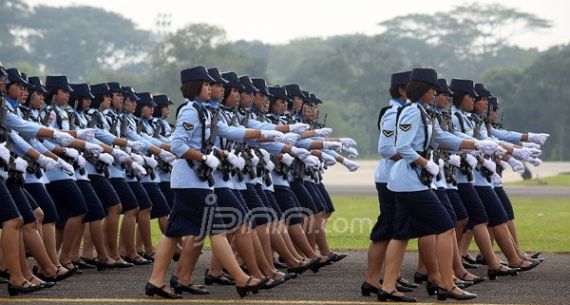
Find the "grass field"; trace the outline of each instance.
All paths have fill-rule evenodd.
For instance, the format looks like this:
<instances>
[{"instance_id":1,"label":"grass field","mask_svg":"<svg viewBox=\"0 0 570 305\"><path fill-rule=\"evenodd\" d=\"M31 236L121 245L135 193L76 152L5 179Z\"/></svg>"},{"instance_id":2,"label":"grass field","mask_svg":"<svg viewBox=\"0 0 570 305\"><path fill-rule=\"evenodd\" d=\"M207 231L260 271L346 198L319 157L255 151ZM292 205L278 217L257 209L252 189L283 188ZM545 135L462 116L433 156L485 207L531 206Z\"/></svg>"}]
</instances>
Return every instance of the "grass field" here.
<instances>
[{"instance_id":1,"label":"grass field","mask_svg":"<svg viewBox=\"0 0 570 305\"><path fill-rule=\"evenodd\" d=\"M519 198L511 198L515 211L515 220L522 248L527 251L570 252L570 199L542 199L517 197ZM331 247L337 249L366 249L369 244L369 233L378 215L378 207L377 196L335 196L333 200L336 210L327 225L328 239ZM157 224L153 221L153 235L155 243L159 240L160 234ZM408 250L418 249L416 241L410 241ZM471 246L476 249L474 241Z\"/></svg>"},{"instance_id":2,"label":"grass field","mask_svg":"<svg viewBox=\"0 0 570 305\"><path fill-rule=\"evenodd\" d=\"M564 173L559 175L542 178L538 178L529 180L525 180L509 183L509 185L528 186L570 186L570 173Z\"/></svg>"}]
</instances>

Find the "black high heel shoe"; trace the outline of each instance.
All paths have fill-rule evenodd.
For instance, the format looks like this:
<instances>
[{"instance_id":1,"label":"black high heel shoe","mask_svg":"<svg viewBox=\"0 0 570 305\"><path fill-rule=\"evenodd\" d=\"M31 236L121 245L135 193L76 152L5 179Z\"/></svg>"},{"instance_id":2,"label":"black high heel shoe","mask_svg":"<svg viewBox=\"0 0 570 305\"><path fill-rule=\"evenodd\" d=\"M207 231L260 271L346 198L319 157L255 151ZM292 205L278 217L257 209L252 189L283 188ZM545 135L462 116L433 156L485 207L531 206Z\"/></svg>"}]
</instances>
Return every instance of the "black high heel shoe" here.
<instances>
[{"instance_id":1,"label":"black high heel shoe","mask_svg":"<svg viewBox=\"0 0 570 305\"><path fill-rule=\"evenodd\" d=\"M337 262L347 257L347 254L341 253L332 252L331 255L332 253L332 262Z\"/></svg>"},{"instance_id":2,"label":"black high heel shoe","mask_svg":"<svg viewBox=\"0 0 570 305\"><path fill-rule=\"evenodd\" d=\"M444 301L448 298L449 298L462 301L464 300L468 300L476 298L477 296L478 295L474 294L464 291L463 290L462 294L456 294L452 292L457 289L459 288L455 285L451 290L447 290L440 287L437 291L437 296L438 300Z\"/></svg>"},{"instance_id":3,"label":"black high heel shoe","mask_svg":"<svg viewBox=\"0 0 570 305\"><path fill-rule=\"evenodd\" d=\"M463 257L462 255L462 260L470 264L476 265L477 263L478 265L477 259L472 258L470 255L464 255Z\"/></svg>"},{"instance_id":4,"label":"black high heel shoe","mask_svg":"<svg viewBox=\"0 0 570 305\"><path fill-rule=\"evenodd\" d=\"M308 262L309 263L299 265L298 267L289 268L288 267L287 272L292 273L302 274L303 273L306 271L319 265L320 262L318 258L317 258L313 260Z\"/></svg>"},{"instance_id":5,"label":"black high heel shoe","mask_svg":"<svg viewBox=\"0 0 570 305\"><path fill-rule=\"evenodd\" d=\"M152 264L152 261L146 259L140 256L136 256L135 258L128 257L126 256L122 256L123 260L130 264L139 266Z\"/></svg>"},{"instance_id":6,"label":"black high heel shoe","mask_svg":"<svg viewBox=\"0 0 570 305\"><path fill-rule=\"evenodd\" d=\"M461 289L464 289L470 287L474 285L474 282L470 281L465 281L458 279L457 278L454 282L457 287Z\"/></svg>"},{"instance_id":7,"label":"black high heel shoe","mask_svg":"<svg viewBox=\"0 0 570 305\"><path fill-rule=\"evenodd\" d=\"M39 272L39 268L37 265L32 268L32 273L37 277L43 281L48 282L56 282L61 281L68 278L76 273L79 270L76 268L70 269L65 273L61 274L59 273L63 266L58 266L57 268L56 275L52 276L47 276Z\"/></svg>"},{"instance_id":8,"label":"black high heel shoe","mask_svg":"<svg viewBox=\"0 0 570 305\"><path fill-rule=\"evenodd\" d=\"M409 293L414 291L413 289L400 285L397 281L396 284L396 289L398 292L405 293ZM380 286L384 285L383 284L383 280L382 278L379 282Z\"/></svg>"},{"instance_id":9,"label":"black high heel shoe","mask_svg":"<svg viewBox=\"0 0 570 305\"><path fill-rule=\"evenodd\" d=\"M462 259L462 264L465 269L478 269L479 266L475 264L468 263L467 261L463 260Z\"/></svg>"},{"instance_id":10,"label":"black high heel shoe","mask_svg":"<svg viewBox=\"0 0 570 305\"><path fill-rule=\"evenodd\" d=\"M381 289L380 288L378 295L378 301L383 302L385 302L389 300L397 302L417 302L416 298L403 295L401 297L393 294L397 291L395 290L389 293Z\"/></svg>"},{"instance_id":11,"label":"black high heel shoe","mask_svg":"<svg viewBox=\"0 0 570 305\"><path fill-rule=\"evenodd\" d=\"M318 263L314 264L310 269L313 273L317 273L320 269L321 268L325 266L331 265L333 264L332 260L331 255L329 255L326 260L321 262L319 258Z\"/></svg>"},{"instance_id":12,"label":"black high heel shoe","mask_svg":"<svg viewBox=\"0 0 570 305\"><path fill-rule=\"evenodd\" d=\"M424 281L428 281L428 276L420 273L419 272L415 272L414 277L414 283L418 284L422 284Z\"/></svg>"},{"instance_id":13,"label":"black high heel shoe","mask_svg":"<svg viewBox=\"0 0 570 305\"><path fill-rule=\"evenodd\" d=\"M468 272L466 272L460 277L457 278L463 281L468 281L473 282L473 285L478 284L485 281L486 279L487 278L483 277L473 276L475 277L471 280L467 280L466 277L468 274Z\"/></svg>"},{"instance_id":14,"label":"black high heel shoe","mask_svg":"<svg viewBox=\"0 0 570 305\"><path fill-rule=\"evenodd\" d=\"M410 283L406 280L405 282L402 276L399 276L397 280L397 283L404 287L412 289L418 288L419 286L418 284L412 283Z\"/></svg>"},{"instance_id":15,"label":"black high heel shoe","mask_svg":"<svg viewBox=\"0 0 570 305\"><path fill-rule=\"evenodd\" d=\"M427 279L426 290L429 296L433 296L433 295L437 294L437 292L440 287L437 283L432 282L428 280Z\"/></svg>"},{"instance_id":16,"label":"black high heel shoe","mask_svg":"<svg viewBox=\"0 0 570 305\"><path fill-rule=\"evenodd\" d=\"M170 299L182 299L182 296L163 290L166 286L167 285L164 285L160 287L158 287L154 285L149 282L147 282L145 288L145 294L148 296L152 297L156 295L157 295L163 298Z\"/></svg>"},{"instance_id":17,"label":"black high heel shoe","mask_svg":"<svg viewBox=\"0 0 570 305\"><path fill-rule=\"evenodd\" d=\"M269 278L264 278L260 280L257 284L253 285L250 286L249 284L253 278L254 277L250 276L245 286L236 286L236 290L241 298L244 298L248 293L249 292L256 293L263 286L269 281Z\"/></svg>"},{"instance_id":18,"label":"black high heel shoe","mask_svg":"<svg viewBox=\"0 0 570 305\"><path fill-rule=\"evenodd\" d=\"M525 262L524 261L518 266L507 266L510 268L516 268L520 269L521 272L528 271L536 267L542 263L539 261L535 261L531 262L531 264L527 266L523 266L521 265Z\"/></svg>"},{"instance_id":19,"label":"black high heel shoe","mask_svg":"<svg viewBox=\"0 0 570 305\"><path fill-rule=\"evenodd\" d=\"M34 285L28 282L29 281L24 281L22 284L18 285L14 284L10 282L8 284L8 292L10 296L16 296L19 294L23 294L30 293L41 290L45 288L40 285ZM29 287L24 285L29 284Z\"/></svg>"},{"instance_id":20,"label":"black high heel shoe","mask_svg":"<svg viewBox=\"0 0 570 305\"><path fill-rule=\"evenodd\" d=\"M205 285L211 285L216 284L224 286L231 286L235 285L235 281L226 278L226 276L222 275L215 277L209 274L207 269L204 276L204 281Z\"/></svg>"},{"instance_id":21,"label":"black high heel shoe","mask_svg":"<svg viewBox=\"0 0 570 305\"><path fill-rule=\"evenodd\" d=\"M206 290L203 286L191 283L188 285L184 285L177 281L177 280L173 282L171 278L170 284L171 286L174 290L175 294L181 295L184 293L182 292L187 292L191 294L200 295L210 294L210 291Z\"/></svg>"},{"instance_id":22,"label":"black high heel shoe","mask_svg":"<svg viewBox=\"0 0 570 305\"><path fill-rule=\"evenodd\" d=\"M495 280L497 277L502 276L515 276L519 274L520 270L521 269L515 268L510 268L502 266L498 269L488 269L487 274L490 280ZM505 268L508 270L503 270L503 268Z\"/></svg>"},{"instance_id":23,"label":"black high heel shoe","mask_svg":"<svg viewBox=\"0 0 570 305\"><path fill-rule=\"evenodd\" d=\"M361 285L361 290L362 296L369 296L372 294L378 294L379 292L379 288L377 288L368 283L369 282L364 281Z\"/></svg>"},{"instance_id":24,"label":"black high heel shoe","mask_svg":"<svg viewBox=\"0 0 570 305\"><path fill-rule=\"evenodd\" d=\"M96 267L95 265L88 263L81 259L77 260L79 261L73 261L72 264L73 264L79 268L79 269L83 269L87 270L91 269L95 269Z\"/></svg>"}]
</instances>

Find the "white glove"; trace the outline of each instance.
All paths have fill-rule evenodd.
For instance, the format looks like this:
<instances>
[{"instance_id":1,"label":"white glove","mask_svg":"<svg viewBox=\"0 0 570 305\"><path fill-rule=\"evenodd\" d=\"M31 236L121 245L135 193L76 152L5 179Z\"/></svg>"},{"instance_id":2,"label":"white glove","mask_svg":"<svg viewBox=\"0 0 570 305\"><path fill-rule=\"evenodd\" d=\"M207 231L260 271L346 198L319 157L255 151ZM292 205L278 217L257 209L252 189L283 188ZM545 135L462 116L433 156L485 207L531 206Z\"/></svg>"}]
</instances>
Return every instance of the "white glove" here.
<instances>
[{"instance_id":1,"label":"white glove","mask_svg":"<svg viewBox=\"0 0 570 305\"><path fill-rule=\"evenodd\" d=\"M111 155L115 158L121 163L123 163L129 159L130 159L128 154L120 149L114 148L111 153Z\"/></svg>"},{"instance_id":2,"label":"white glove","mask_svg":"<svg viewBox=\"0 0 570 305\"><path fill-rule=\"evenodd\" d=\"M242 170L244 169L246 162L244 158L242 156L240 152L237 157L238 158L238 162L236 166L238 168L236 169Z\"/></svg>"},{"instance_id":3,"label":"white glove","mask_svg":"<svg viewBox=\"0 0 570 305\"><path fill-rule=\"evenodd\" d=\"M265 166L264 166L266 170L268 170L270 172L275 168L275 164L270 160L268 161L266 161Z\"/></svg>"},{"instance_id":4,"label":"white glove","mask_svg":"<svg viewBox=\"0 0 570 305\"><path fill-rule=\"evenodd\" d=\"M304 159L303 162L306 166L306 167L311 168L318 168L319 164L319 159L316 157L311 155Z\"/></svg>"},{"instance_id":5,"label":"white glove","mask_svg":"<svg viewBox=\"0 0 570 305\"><path fill-rule=\"evenodd\" d=\"M518 159L523 160L527 160L531 158L531 152L528 150L524 148L513 148L513 151L512 156L513 156Z\"/></svg>"},{"instance_id":6,"label":"white glove","mask_svg":"<svg viewBox=\"0 0 570 305\"><path fill-rule=\"evenodd\" d=\"M469 154L467 154L465 159L471 169L475 169L477 165L478 162L476 158L473 156Z\"/></svg>"},{"instance_id":7,"label":"white glove","mask_svg":"<svg viewBox=\"0 0 570 305\"><path fill-rule=\"evenodd\" d=\"M57 162L58 162L59 167L66 173L69 175L74 175L74 170L73 166L63 160L64 159L58 158Z\"/></svg>"},{"instance_id":8,"label":"white glove","mask_svg":"<svg viewBox=\"0 0 570 305\"><path fill-rule=\"evenodd\" d=\"M327 166L332 166L336 164L336 161L334 157L323 152L321 157Z\"/></svg>"},{"instance_id":9,"label":"white glove","mask_svg":"<svg viewBox=\"0 0 570 305\"><path fill-rule=\"evenodd\" d=\"M540 149L541 147L541 145L535 143L529 142L523 142L521 143L522 147L527 148L533 148Z\"/></svg>"},{"instance_id":10,"label":"white glove","mask_svg":"<svg viewBox=\"0 0 570 305\"><path fill-rule=\"evenodd\" d=\"M282 157L280 161L280 162L288 166L291 166L294 159L290 154L286 153L285 153L281 155L283 156Z\"/></svg>"},{"instance_id":11,"label":"white glove","mask_svg":"<svg viewBox=\"0 0 570 305\"><path fill-rule=\"evenodd\" d=\"M28 166L28 162L23 159L19 157L14 160L14 169L19 172L24 173L25 173Z\"/></svg>"},{"instance_id":12,"label":"white glove","mask_svg":"<svg viewBox=\"0 0 570 305\"><path fill-rule=\"evenodd\" d=\"M505 170L509 167L509 163L503 160L500 160L499 162L499 166L504 170Z\"/></svg>"},{"instance_id":13,"label":"white glove","mask_svg":"<svg viewBox=\"0 0 570 305\"><path fill-rule=\"evenodd\" d=\"M512 157L507 161L511 167L514 172L520 172L524 170L524 165L519 161Z\"/></svg>"},{"instance_id":14,"label":"white glove","mask_svg":"<svg viewBox=\"0 0 570 305\"><path fill-rule=\"evenodd\" d=\"M79 155L76 160L77 164L79 167L80 168L85 168L86 163L86 159L83 156Z\"/></svg>"},{"instance_id":15,"label":"white glove","mask_svg":"<svg viewBox=\"0 0 570 305\"><path fill-rule=\"evenodd\" d=\"M445 165L445 161L444 160L440 158L438 161L438 164L440 172L443 172L444 170Z\"/></svg>"},{"instance_id":16,"label":"white glove","mask_svg":"<svg viewBox=\"0 0 570 305\"><path fill-rule=\"evenodd\" d=\"M0 158L5 161L6 164L8 164L10 159L10 151L5 147L6 143L6 142L0 144Z\"/></svg>"},{"instance_id":17,"label":"white glove","mask_svg":"<svg viewBox=\"0 0 570 305\"><path fill-rule=\"evenodd\" d=\"M545 142L550 135L551 134L543 133L530 133L529 131L528 136L528 141L531 142L541 145L544 145Z\"/></svg>"},{"instance_id":18,"label":"white glove","mask_svg":"<svg viewBox=\"0 0 570 305\"><path fill-rule=\"evenodd\" d=\"M64 155L65 155L73 159L75 159L79 156L79 152L76 149L72 148L64 148Z\"/></svg>"},{"instance_id":19,"label":"white glove","mask_svg":"<svg viewBox=\"0 0 570 305\"><path fill-rule=\"evenodd\" d=\"M323 147L324 149L328 149L332 150L339 151L342 149L342 145L340 142L324 141L323 143Z\"/></svg>"},{"instance_id":20,"label":"white glove","mask_svg":"<svg viewBox=\"0 0 570 305\"><path fill-rule=\"evenodd\" d=\"M83 129L80 129L76 131L77 137L78 138L85 141L92 141L94 138L96 130L92 128L87 128Z\"/></svg>"},{"instance_id":21,"label":"white glove","mask_svg":"<svg viewBox=\"0 0 570 305\"><path fill-rule=\"evenodd\" d=\"M436 163L431 160L428 160L427 164L423 167L433 176L436 176L439 172L439 167Z\"/></svg>"},{"instance_id":22,"label":"white glove","mask_svg":"<svg viewBox=\"0 0 570 305\"><path fill-rule=\"evenodd\" d=\"M260 151L262 155L265 162L271 162L270 158L270 154L264 149L260 149Z\"/></svg>"},{"instance_id":23,"label":"white glove","mask_svg":"<svg viewBox=\"0 0 570 305\"><path fill-rule=\"evenodd\" d=\"M306 157L310 155L310 152L307 150L302 148L292 147L291 150L291 154L296 157L297 157L302 160L306 158Z\"/></svg>"},{"instance_id":24,"label":"white glove","mask_svg":"<svg viewBox=\"0 0 570 305\"><path fill-rule=\"evenodd\" d=\"M112 155L107 153L101 153L98 158L99 160L108 165L112 165L114 159Z\"/></svg>"},{"instance_id":25,"label":"white glove","mask_svg":"<svg viewBox=\"0 0 570 305\"><path fill-rule=\"evenodd\" d=\"M447 162L451 165L459 168L461 163L461 159L459 155L453 154L449 156L449 161Z\"/></svg>"},{"instance_id":26,"label":"white glove","mask_svg":"<svg viewBox=\"0 0 570 305\"><path fill-rule=\"evenodd\" d=\"M477 150L481 150L482 151L486 154L491 154L497 150L498 144L495 142L491 140L480 140L474 143Z\"/></svg>"},{"instance_id":27,"label":"white glove","mask_svg":"<svg viewBox=\"0 0 570 305\"><path fill-rule=\"evenodd\" d=\"M176 156L173 154L167 151L163 150L162 149L158 156L160 159L168 163L172 163L175 159L176 161Z\"/></svg>"},{"instance_id":28,"label":"white glove","mask_svg":"<svg viewBox=\"0 0 570 305\"><path fill-rule=\"evenodd\" d=\"M51 158L47 157L43 155L39 155L41 156L36 160L40 166L46 170L47 171L55 169L57 166L58 168L58 162Z\"/></svg>"},{"instance_id":29,"label":"white glove","mask_svg":"<svg viewBox=\"0 0 570 305\"><path fill-rule=\"evenodd\" d=\"M75 138L69 134L55 130L53 135L53 139L59 142L63 146L68 146L73 142Z\"/></svg>"},{"instance_id":30,"label":"white glove","mask_svg":"<svg viewBox=\"0 0 570 305\"><path fill-rule=\"evenodd\" d=\"M359 164L346 158L345 157L342 163L350 172L356 171L360 166Z\"/></svg>"},{"instance_id":31,"label":"white glove","mask_svg":"<svg viewBox=\"0 0 570 305\"><path fill-rule=\"evenodd\" d=\"M345 152L348 158L353 159L357 157L358 157L359 154L356 148L352 147L345 147L344 145L342 149L344 153Z\"/></svg>"},{"instance_id":32,"label":"white glove","mask_svg":"<svg viewBox=\"0 0 570 305\"><path fill-rule=\"evenodd\" d=\"M319 129L315 129L316 134L320 136L327 137L331 134L332 134L333 130L330 128L321 128Z\"/></svg>"},{"instance_id":33,"label":"white glove","mask_svg":"<svg viewBox=\"0 0 570 305\"><path fill-rule=\"evenodd\" d=\"M283 133L279 131L273 130L261 130L261 137L265 139L272 139L279 138L283 136Z\"/></svg>"},{"instance_id":34,"label":"white glove","mask_svg":"<svg viewBox=\"0 0 570 305\"><path fill-rule=\"evenodd\" d=\"M310 126L307 124L301 123L298 123L289 125L289 131L293 133L300 134L298 135L302 134L308 130Z\"/></svg>"},{"instance_id":35,"label":"white glove","mask_svg":"<svg viewBox=\"0 0 570 305\"><path fill-rule=\"evenodd\" d=\"M92 153L93 154L98 154L102 152L103 152L103 148L99 145L87 142L85 142L85 147L83 148L87 151Z\"/></svg>"},{"instance_id":36,"label":"white glove","mask_svg":"<svg viewBox=\"0 0 570 305\"><path fill-rule=\"evenodd\" d=\"M143 156L136 153L131 153L130 156L131 159L138 164L142 166L142 164L143 166L145 161L143 157Z\"/></svg>"},{"instance_id":37,"label":"white glove","mask_svg":"<svg viewBox=\"0 0 570 305\"><path fill-rule=\"evenodd\" d=\"M252 157L251 162L252 162L252 166L256 167L258 164L260 159L259 158L255 153L256 152L252 149L251 148L250 153Z\"/></svg>"},{"instance_id":38,"label":"white glove","mask_svg":"<svg viewBox=\"0 0 570 305\"><path fill-rule=\"evenodd\" d=\"M150 157L143 156L144 160L144 161L146 164L148 166L153 169L155 169L157 167L158 163L154 158Z\"/></svg>"},{"instance_id":39,"label":"white glove","mask_svg":"<svg viewBox=\"0 0 570 305\"><path fill-rule=\"evenodd\" d=\"M141 142L137 141L127 141L127 146L131 148L133 150L138 152L139 151L143 150L145 146L145 144Z\"/></svg>"},{"instance_id":40,"label":"white glove","mask_svg":"<svg viewBox=\"0 0 570 305\"><path fill-rule=\"evenodd\" d=\"M229 163L235 168L239 168L240 162L240 161L237 155L236 155L232 152L230 152L226 158Z\"/></svg>"},{"instance_id":41,"label":"white glove","mask_svg":"<svg viewBox=\"0 0 570 305\"><path fill-rule=\"evenodd\" d=\"M342 145L348 147L353 147L357 146L357 142L355 141L351 138L341 138L339 139Z\"/></svg>"},{"instance_id":42,"label":"white glove","mask_svg":"<svg viewBox=\"0 0 570 305\"><path fill-rule=\"evenodd\" d=\"M287 133L280 137L275 138L275 141L290 145L294 145L298 140L301 136L299 134L290 132L291 133Z\"/></svg>"},{"instance_id":43,"label":"white glove","mask_svg":"<svg viewBox=\"0 0 570 305\"><path fill-rule=\"evenodd\" d=\"M211 153L207 155L207 157L205 161L205 164L212 169L216 170L215 169L220 165L220 162L218 158L214 156L213 152L211 152Z\"/></svg>"},{"instance_id":44,"label":"white glove","mask_svg":"<svg viewBox=\"0 0 570 305\"><path fill-rule=\"evenodd\" d=\"M528 162L532 164L532 165L536 167L541 165L542 164L542 160L538 158L531 158Z\"/></svg>"},{"instance_id":45,"label":"white glove","mask_svg":"<svg viewBox=\"0 0 570 305\"><path fill-rule=\"evenodd\" d=\"M535 148L524 148L529 151L532 158L538 158L542 153L543 152L539 149Z\"/></svg>"},{"instance_id":46,"label":"white glove","mask_svg":"<svg viewBox=\"0 0 570 305\"><path fill-rule=\"evenodd\" d=\"M147 175L147 173L145 169L142 166L135 162L134 161L131 165L131 169L132 169L135 176L143 176Z\"/></svg>"},{"instance_id":47,"label":"white glove","mask_svg":"<svg viewBox=\"0 0 570 305\"><path fill-rule=\"evenodd\" d=\"M482 162L484 163L481 165L490 171L494 173L496 173L496 163L492 161L486 159Z\"/></svg>"}]
</instances>

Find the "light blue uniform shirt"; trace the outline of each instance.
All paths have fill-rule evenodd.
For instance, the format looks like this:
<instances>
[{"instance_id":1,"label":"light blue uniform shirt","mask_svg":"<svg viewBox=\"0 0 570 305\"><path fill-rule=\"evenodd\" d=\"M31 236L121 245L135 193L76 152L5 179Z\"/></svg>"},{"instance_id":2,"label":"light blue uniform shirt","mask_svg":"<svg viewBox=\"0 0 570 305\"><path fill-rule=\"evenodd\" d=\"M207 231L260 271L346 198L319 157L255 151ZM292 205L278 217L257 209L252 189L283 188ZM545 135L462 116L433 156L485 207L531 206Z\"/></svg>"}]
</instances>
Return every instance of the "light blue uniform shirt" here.
<instances>
[{"instance_id":1,"label":"light blue uniform shirt","mask_svg":"<svg viewBox=\"0 0 570 305\"><path fill-rule=\"evenodd\" d=\"M395 161L389 159L397 153L395 146L396 122L397 110L407 102L400 99L393 99L388 103L391 107L386 111L381 119L380 126L381 130L378 142L378 152L382 158L379 162L375 174L375 183L388 183L390 171Z\"/></svg>"},{"instance_id":2,"label":"light blue uniform shirt","mask_svg":"<svg viewBox=\"0 0 570 305\"><path fill-rule=\"evenodd\" d=\"M493 127L491 129L491 135L498 139L502 141L505 141L514 144L519 144L521 143L522 133L513 131L509 131L504 129L497 129Z\"/></svg>"}]
</instances>

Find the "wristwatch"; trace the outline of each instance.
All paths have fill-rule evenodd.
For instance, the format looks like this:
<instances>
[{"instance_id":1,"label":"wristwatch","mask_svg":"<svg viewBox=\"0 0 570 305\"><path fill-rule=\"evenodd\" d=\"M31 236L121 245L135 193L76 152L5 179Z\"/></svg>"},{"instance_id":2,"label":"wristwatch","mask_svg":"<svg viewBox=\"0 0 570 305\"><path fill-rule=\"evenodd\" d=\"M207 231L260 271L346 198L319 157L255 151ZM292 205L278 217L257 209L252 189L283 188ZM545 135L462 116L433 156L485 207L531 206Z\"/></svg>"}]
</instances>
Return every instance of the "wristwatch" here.
<instances>
[{"instance_id":1,"label":"wristwatch","mask_svg":"<svg viewBox=\"0 0 570 305\"><path fill-rule=\"evenodd\" d=\"M205 154L203 154L201 158L201 159L204 163L207 159L207 155Z\"/></svg>"}]
</instances>

